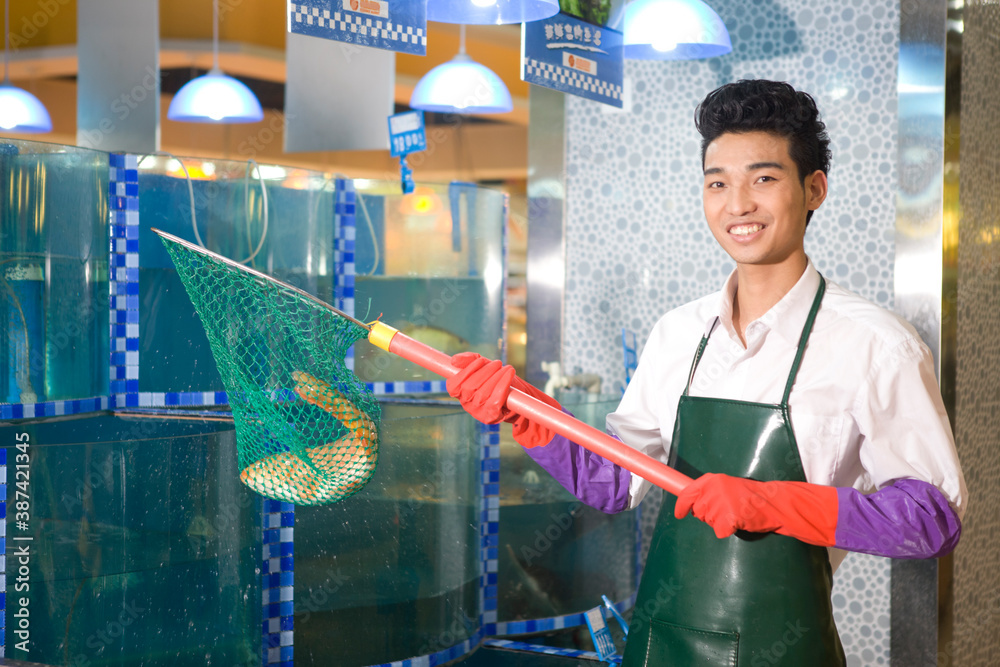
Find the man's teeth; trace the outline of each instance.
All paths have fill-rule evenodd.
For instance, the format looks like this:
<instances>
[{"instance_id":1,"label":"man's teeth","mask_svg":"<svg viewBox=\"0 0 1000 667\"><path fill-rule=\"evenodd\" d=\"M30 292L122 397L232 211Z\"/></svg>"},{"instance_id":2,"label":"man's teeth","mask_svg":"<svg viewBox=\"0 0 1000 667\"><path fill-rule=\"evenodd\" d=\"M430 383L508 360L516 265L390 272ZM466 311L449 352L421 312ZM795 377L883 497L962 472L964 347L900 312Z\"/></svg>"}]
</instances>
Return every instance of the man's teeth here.
<instances>
[{"instance_id":1,"label":"man's teeth","mask_svg":"<svg viewBox=\"0 0 1000 667\"><path fill-rule=\"evenodd\" d=\"M737 226L730 229L730 233L737 235L748 235L754 233L763 229L763 225L759 224L747 225Z\"/></svg>"}]
</instances>

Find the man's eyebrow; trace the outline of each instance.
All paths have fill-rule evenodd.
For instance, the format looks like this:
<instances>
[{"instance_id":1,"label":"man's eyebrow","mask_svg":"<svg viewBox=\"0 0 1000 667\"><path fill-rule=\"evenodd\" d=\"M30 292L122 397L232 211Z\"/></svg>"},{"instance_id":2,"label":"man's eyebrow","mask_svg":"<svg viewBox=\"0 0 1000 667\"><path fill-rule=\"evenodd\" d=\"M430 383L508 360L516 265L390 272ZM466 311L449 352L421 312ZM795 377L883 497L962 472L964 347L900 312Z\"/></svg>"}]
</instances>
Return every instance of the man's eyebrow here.
<instances>
[{"instance_id":1,"label":"man's eyebrow","mask_svg":"<svg viewBox=\"0 0 1000 667\"><path fill-rule=\"evenodd\" d=\"M780 163L774 162L759 162L757 163L752 163L746 167L745 171L749 172L761 169L765 169L769 168L781 170L786 170L786 167ZM718 167L710 167L712 168L705 169L703 173L706 176L725 173L725 169Z\"/></svg>"}]
</instances>

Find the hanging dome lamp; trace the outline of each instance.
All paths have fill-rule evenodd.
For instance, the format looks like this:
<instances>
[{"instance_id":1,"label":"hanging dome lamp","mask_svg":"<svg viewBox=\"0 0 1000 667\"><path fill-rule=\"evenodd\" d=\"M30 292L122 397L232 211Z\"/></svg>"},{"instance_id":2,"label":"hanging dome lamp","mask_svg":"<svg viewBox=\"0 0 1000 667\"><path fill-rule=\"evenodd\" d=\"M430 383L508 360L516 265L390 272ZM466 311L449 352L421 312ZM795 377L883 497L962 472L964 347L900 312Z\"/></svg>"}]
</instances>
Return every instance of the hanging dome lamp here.
<instances>
[{"instance_id":1,"label":"hanging dome lamp","mask_svg":"<svg viewBox=\"0 0 1000 667\"><path fill-rule=\"evenodd\" d=\"M716 12L701 0L635 0L625 7L623 38L625 59L664 60L702 59L724 55L732 51L731 39L725 25Z\"/></svg>"},{"instance_id":2,"label":"hanging dome lamp","mask_svg":"<svg viewBox=\"0 0 1000 667\"><path fill-rule=\"evenodd\" d=\"M255 95L246 85L234 78L224 74L219 67L219 37L218 0L213 0L213 67L209 72L186 83L175 95L168 109L167 117L171 120L185 122L222 123L241 123L258 122L263 119L263 110Z\"/></svg>"},{"instance_id":3,"label":"hanging dome lamp","mask_svg":"<svg viewBox=\"0 0 1000 667\"><path fill-rule=\"evenodd\" d=\"M471 59L465 52L465 25L460 27L460 41L458 54L451 60L434 68L422 77L412 92L409 106L414 109L443 113L480 114L493 114L510 112L513 107L511 96L503 81L491 70Z\"/></svg>"},{"instance_id":4,"label":"hanging dome lamp","mask_svg":"<svg viewBox=\"0 0 1000 667\"><path fill-rule=\"evenodd\" d=\"M5 0L4 15L4 77L0 87L0 130L18 133L43 133L52 131L51 119L45 107L38 98L27 91L12 85L9 78L9 41L10 36L9 25L9 0Z\"/></svg>"}]
</instances>

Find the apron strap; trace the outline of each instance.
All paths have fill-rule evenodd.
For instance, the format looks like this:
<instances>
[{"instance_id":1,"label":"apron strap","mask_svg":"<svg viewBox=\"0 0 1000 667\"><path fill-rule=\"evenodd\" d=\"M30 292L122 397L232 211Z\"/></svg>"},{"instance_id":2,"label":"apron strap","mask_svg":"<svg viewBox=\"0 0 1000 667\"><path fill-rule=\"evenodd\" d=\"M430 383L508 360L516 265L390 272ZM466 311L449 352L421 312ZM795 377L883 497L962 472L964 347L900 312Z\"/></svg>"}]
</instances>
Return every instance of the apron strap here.
<instances>
[{"instance_id":1,"label":"apron strap","mask_svg":"<svg viewBox=\"0 0 1000 667\"><path fill-rule=\"evenodd\" d=\"M696 370L707 344L709 338L716 327L720 323L720 318L716 317L708 333L702 337L701 341L692 362L687 383L682 396L688 396L691 383Z\"/></svg>"},{"instance_id":2,"label":"apron strap","mask_svg":"<svg viewBox=\"0 0 1000 667\"><path fill-rule=\"evenodd\" d=\"M797 351L785 388L781 404L783 406L787 406L790 394L795 381L800 364L802 358L818 311L825 291L825 280L821 274L819 285L801 335Z\"/></svg>"},{"instance_id":3,"label":"apron strap","mask_svg":"<svg viewBox=\"0 0 1000 667\"><path fill-rule=\"evenodd\" d=\"M781 405L786 406L799 369L800 363L813 327L814 321L824 296L826 282L821 274L819 285L801 335L796 354L787 381L782 400ZM720 320L717 316L708 333L704 335L694 356L688 378L683 395L688 396L691 384L695 373L710 337Z\"/></svg>"}]
</instances>

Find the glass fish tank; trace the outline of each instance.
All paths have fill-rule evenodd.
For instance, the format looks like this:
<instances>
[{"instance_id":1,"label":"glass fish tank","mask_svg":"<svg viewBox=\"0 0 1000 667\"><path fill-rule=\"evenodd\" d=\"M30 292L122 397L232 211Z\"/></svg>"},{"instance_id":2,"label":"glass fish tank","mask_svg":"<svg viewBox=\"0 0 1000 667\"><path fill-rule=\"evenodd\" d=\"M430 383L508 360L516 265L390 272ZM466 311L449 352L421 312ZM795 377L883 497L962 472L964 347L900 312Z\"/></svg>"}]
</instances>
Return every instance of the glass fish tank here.
<instances>
[{"instance_id":1,"label":"glass fish tank","mask_svg":"<svg viewBox=\"0 0 1000 667\"><path fill-rule=\"evenodd\" d=\"M129 667L168 665L260 665L262 647L261 498L239 482L234 425L229 418L155 414L121 414L10 422L0 428L8 469L6 537L8 554L6 656L51 665L110 665ZM389 398L383 404L379 466L372 481L357 495L333 505L295 508L295 665L371 665L439 651L470 638L480 626L478 516L481 500L476 422L446 401L410 401ZM30 611L30 637L24 645L13 631L20 608ZM13 567L19 545L31 547L26 575L18 578ZM29 507L27 520L17 518L18 501Z\"/></svg>"},{"instance_id":2,"label":"glass fish tank","mask_svg":"<svg viewBox=\"0 0 1000 667\"><path fill-rule=\"evenodd\" d=\"M399 194L397 186L379 182L357 180L355 214L355 274L354 307L357 316L365 321L378 318L413 338L450 355L471 350L495 360L504 354L504 324L505 230L507 222L507 194L463 183L418 186L412 194ZM354 369L359 378L368 383L386 383L441 380L437 375L363 342L356 345Z\"/></svg>"},{"instance_id":3,"label":"glass fish tank","mask_svg":"<svg viewBox=\"0 0 1000 667\"><path fill-rule=\"evenodd\" d=\"M0 435L8 471L7 498L6 657L51 665L163 666L170 665L260 665L262 635L260 628L261 511L259 498L240 483L237 470L235 434L231 420L101 414L93 416L24 420L0 425ZM21 548L29 549L30 557L19 557ZM19 613L30 622L18 624ZM14 632L27 627L26 636Z\"/></svg>"},{"instance_id":4,"label":"glass fish tank","mask_svg":"<svg viewBox=\"0 0 1000 667\"><path fill-rule=\"evenodd\" d=\"M372 481L358 494L332 505L296 508L295 521L295 658L296 666L376 665L441 651L470 638L479 627L479 511L481 506L480 461L476 422L453 403L386 398L381 402L383 413L378 467Z\"/></svg>"},{"instance_id":5,"label":"glass fish tank","mask_svg":"<svg viewBox=\"0 0 1000 667\"><path fill-rule=\"evenodd\" d=\"M205 332L161 240L152 230L159 229L291 284L331 303L333 298L334 276L333 253L334 211L334 184L326 175L308 170L239 162L153 155L139 158L139 328L139 392L146 393L223 391L221 379L215 366Z\"/></svg>"},{"instance_id":6,"label":"glass fish tank","mask_svg":"<svg viewBox=\"0 0 1000 667\"><path fill-rule=\"evenodd\" d=\"M602 594L617 603L627 600L637 591L637 513L631 510L612 516L585 505L568 492L514 442L509 430L501 430L501 448L499 555L499 579L505 582L498 593L498 621L509 622L551 618L580 613L600 604ZM573 392L560 395L559 399L565 409L582 421L603 431L606 415L617 407L620 397Z\"/></svg>"},{"instance_id":7,"label":"glass fish tank","mask_svg":"<svg viewBox=\"0 0 1000 667\"><path fill-rule=\"evenodd\" d=\"M25 404L106 395L108 382L109 337L108 300L108 157L105 153L70 147L0 138L0 315L3 319L0 337L0 403Z\"/></svg>"},{"instance_id":8,"label":"glass fish tank","mask_svg":"<svg viewBox=\"0 0 1000 667\"><path fill-rule=\"evenodd\" d=\"M331 175L295 168L155 155L139 159L140 281L140 393L223 391L206 337L166 251L152 229L160 229L294 285L366 321L380 319L412 337L449 354L470 350L498 359L503 353L504 236L507 217L506 194L464 183L418 186L413 194L400 194L398 184L360 179L349 182L351 206L338 217L336 183ZM354 350L354 371L367 383L390 383L389 393L406 390L391 383L442 380L428 371L360 341ZM349 239L347 272L336 265L337 233ZM353 300L348 306L336 299L337 288L353 288Z\"/></svg>"}]
</instances>

